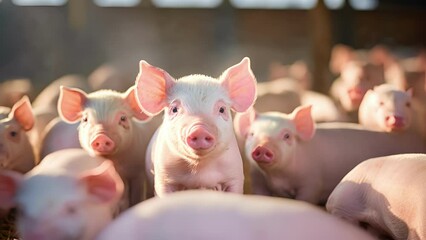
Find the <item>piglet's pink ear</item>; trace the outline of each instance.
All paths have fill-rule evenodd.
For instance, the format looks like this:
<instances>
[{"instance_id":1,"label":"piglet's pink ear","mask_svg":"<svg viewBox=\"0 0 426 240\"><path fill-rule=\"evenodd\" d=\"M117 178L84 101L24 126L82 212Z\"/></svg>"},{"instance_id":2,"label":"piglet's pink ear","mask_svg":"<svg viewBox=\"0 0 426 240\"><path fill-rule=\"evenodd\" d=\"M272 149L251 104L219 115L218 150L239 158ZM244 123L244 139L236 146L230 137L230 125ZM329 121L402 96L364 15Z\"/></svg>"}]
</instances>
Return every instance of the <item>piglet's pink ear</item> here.
<instances>
[{"instance_id":1,"label":"piglet's pink ear","mask_svg":"<svg viewBox=\"0 0 426 240\"><path fill-rule=\"evenodd\" d=\"M32 129L34 125L35 121L35 120L31 105L29 98L27 96L23 96L19 101L15 103L9 115L10 118L14 118L21 126L25 131L28 131Z\"/></svg>"},{"instance_id":2,"label":"piglet's pink ear","mask_svg":"<svg viewBox=\"0 0 426 240\"><path fill-rule=\"evenodd\" d=\"M80 180L86 187L88 193L95 201L102 202L109 202L118 200L122 195L124 190L124 185L122 180L119 175L116 171L111 160L105 160L101 165L91 170L87 171L80 176Z\"/></svg>"},{"instance_id":3,"label":"piglet's pink ear","mask_svg":"<svg viewBox=\"0 0 426 240\"><path fill-rule=\"evenodd\" d=\"M136 96L135 87L133 86L126 91L125 96L125 100L131 108L135 118L141 121L145 121L149 119L150 117L145 113L143 111L137 100Z\"/></svg>"},{"instance_id":4,"label":"piglet's pink ear","mask_svg":"<svg viewBox=\"0 0 426 240\"><path fill-rule=\"evenodd\" d=\"M254 108L250 107L246 112L236 114L234 120L234 126L235 132L238 138L240 139L244 139L246 138L249 131L250 131L250 127L252 123L256 118L257 114Z\"/></svg>"},{"instance_id":5,"label":"piglet's pink ear","mask_svg":"<svg viewBox=\"0 0 426 240\"><path fill-rule=\"evenodd\" d=\"M227 90L232 101L232 109L237 112L242 112L246 111L249 107L253 105L256 97L256 80L252 71L250 67L250 59L246 56L241 62L229 68L224 72L220 78L222 82L222 86Z\"/></svg>"},{"instance_id":6,"label":"piglet's pink ear","mask_svg":"<svg viewBox=\"0 0 426 240\"><path fill-rule=\"evenodd\" d=\"M152 116L157 114L161 112L167 105L167 96L169 89L175 85L175 80L165 71L159 68L153 66L141 59L139 73L136 79L136 96L139 103L141 107L148 115Z\"/></svg>"},{"instance_id":7,"label":"piglet's pink ear","mask_svg":"<svg viewBox=\"0 0 426 240\"><path fill-rule=\"evenodd\" d=\"M297 134L302 140L306 141L311 140L315 133L315 124L311 114L311 105L308 106L300 106L295 109L291 114L294 123L296 127Z\"/></svg>"},{"instance_id":8,"label":"piglet's pink ear","mask_svg":"<svg viewBox=\"0 0 426 240\"><path fill-rule=\"evenodd\" d=\"M15 207L16 203L15 200L15 196L20 185L23 179L23 174L18 172L8 170L4 170L0 172L0 208L6 210L11 209L9 208Z\"/></svg>"},{"instance_id":9,"label":"piglet's pink ear","mask_svg":"<svg viewBox=\"0 0 426 240\"><path fill-rule=\"evenodd\" d=\"M72 88L61 86L60 89L60 94L58 102L58 111L59 115L65 122L70 123L74 123L80 120L83 109L85 104L87 100L87 94L81 90L76 88Z\"/></svg>"}]
</instances>

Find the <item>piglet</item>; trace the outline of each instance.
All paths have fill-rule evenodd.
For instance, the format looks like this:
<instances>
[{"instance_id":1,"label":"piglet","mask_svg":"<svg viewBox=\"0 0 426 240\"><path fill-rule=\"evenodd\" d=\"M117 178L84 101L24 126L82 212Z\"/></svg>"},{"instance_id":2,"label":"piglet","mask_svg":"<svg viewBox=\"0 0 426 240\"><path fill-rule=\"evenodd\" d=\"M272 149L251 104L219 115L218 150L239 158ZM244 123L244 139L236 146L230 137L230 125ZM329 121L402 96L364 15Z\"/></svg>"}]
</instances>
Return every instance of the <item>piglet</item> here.
<instances>
[{"instance_id":1,"label":"piglet","mask_svg":"<svg viewBox=\"0 0 426 240\"><path fill-rule=\"evenodd\" d=\"M17 232L23 240L57 240L68 239L91 240L106 225L111 221L117 204L123 192L123 182L115 170L111 161L96 157L92 157L82 149L68 149L49 154L42 162L29 172L24 175L14 171L5 170L0 172L0 208L18 207Z\"/></svg>"},{"instance_id":2,"label":"piglet","mask_svg":"<svg viewBox=\"0 0 426 240\"><path fill-rule=\"evenodd\" d=\"M369 129L373 130L389 132L393 132L405 130L410 127L412 116L411 100L412 94L411 90L404 91L400 90L393 86L388 84L384 84L377 86L367 92L362 101L358 113L360 124Z\"/></svg>"},{"instance_id":3,"label":"piglet","mask_svg":"<svg viewBox=\"0 0 426 240\"><path fill-rule=\"evenodd\" d=\"M309 204L298 201L260 196L251 196L209 191L198 191L192 190L171 194L164 198L149 199L124 213L103 230L96 239L101 240L113 240L118 239L135 240L139 239L150 240L162 239L167 240L175 239L220 240L275 240L288 239L309 240L316 239L339 240L373 240L374 238L364 231L336 218Z\"/></svg>"},{"instance_id":4,"label":"piglet","mask_svg":"<svg viewBox=\"0 0 426 240\"><path fill-rule=\"evenodd\" d=\"M165 110L163 122L152 138L147 151L146 164L147 173L155 187L155 194L162 197L167 193L188 189L197 189L201 188L242 193L244 180L242 159L239 151L232 124L231 109L238 112L242 112L248 109L253 104L256 94L256 80L250 68L250 58L244 58L241 62L229 68L217 79L203 75L190 75L176 80L165 71L150 65L145 61L140 61L140 71L136 81L138 99L141 107L150 115L155 115Z\"/></svg>"},{"instance_id":5,"label":"piglet","mask_svg":"<svg viewBox=\"0 0 426 240\"><path fill-rule=\"evenodd\" d=\"M270 194L283 197L287 197L310 202L316 204L325 204L329 195L342 178L354 167L361 162L369 158L392 154L413 152L424 153L426 149L424 143L419 135L407 131L398 134L366 130L360 125L349 123L323 123L315 125L311 115L311 106L302 106L297 108L290 114L284 114L276 112L258 113L253 109L242 114L237 114L235 118L235 128L238 135L245 143L245 153L252 165L253 177L252 182L257 184L265 182L259 186L253 186L255 194L258 190L262 194Z\"/></svg>"},{"instance_id":6,"label":"piglet","mask_svg":"<svg viewBox=\"0 0 426 240\"><path fill-rule=\"evenodd\" d=\"M7 169L16 171L21 173L25 173L34 167L36 162L33 148L26 133L33 128L35 122L30 101L25 95L24 97L13 105L12 109L5 107L0 107L0 169Z\"/></svg>"},{"instance_id":7,"label":"piglet","mask_svg":"<svg viewBox=\"0 0 426 240\"><path fill-rule=\"evenodd\" d=\"M380 157L367 160L357 166L344 177L331 194L326 205L327 210L332 214L355 224L365 226L369 230L377 234L399 240L407 239L412 240L426 239L426 154L400 154L395 155Z\"/></svg>"},{"instance_id":8,"label":"piglet","mask_svg":"<svg viewBox=\"0 0 426 240\"><path fill-rule=\"evenodd\" d=\"M86 150L93 156L101 156L109 159L113 161L116 168L120 175L126 183L126 196L129 205L133 205L143 200L143 188L145 176L144 161L146 148L149 140L154 130L148 125L143 122L148 120L149 118L140 108L136 99L134 86L130 88L125 93L121 93L111 90L101 90L88 94L81 90L76 88L61 87L60 96L58 103L58 109L60 117L66 122L71 123L76 123L80 121L78 128L79 141L82 148Z\"/></svg>"}]
</instances>

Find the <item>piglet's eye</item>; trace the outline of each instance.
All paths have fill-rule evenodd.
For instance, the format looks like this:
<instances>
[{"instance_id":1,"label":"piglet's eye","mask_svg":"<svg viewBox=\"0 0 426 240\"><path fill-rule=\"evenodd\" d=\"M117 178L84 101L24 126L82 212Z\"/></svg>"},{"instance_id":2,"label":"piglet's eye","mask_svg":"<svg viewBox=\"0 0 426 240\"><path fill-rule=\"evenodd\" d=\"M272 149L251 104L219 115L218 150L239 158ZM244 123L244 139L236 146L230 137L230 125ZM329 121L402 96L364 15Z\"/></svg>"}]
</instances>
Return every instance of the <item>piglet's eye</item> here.
<instances>
[{"instance_id":1,"label":"piglet's eye","mask_svg":"<svg viewBox=\"0 0 426 240\"><path fill-rule=\"evenodd\" d=\"M178 111L178 109L175 105L172 109L172 113L177 113Z\"/></svg>"},{"instance_id":2,"label":"piglet's eye","mask_svg":"<svg viewBox=\"0 0 426 240\"><path fill-rule=\"evenodd\" d=\"M127 121L127 116L124 116L124 115L120 117L120 121L124 122Z\"/></svg>"},{"instance_id":3,"label":"piglet's eye","mask_svg":"<svg viewBox=\"0 0 426 240\"><path fill-rule=\"evenodd\" d=\"M411 107L411 103L409 102L407 102L406 105L409 109Z\"/></svg>"},{"instance_id":4,"label":"piglet's eye","mask_svg":"<svg viewBox=\"0 0 426 240\"><path fill-rule=\"evenodd\" d=\"M83 122L87 122L88 121L88 117L87 116L84 116L83 118L82 116L82 120Z\"/></svg>"},{"instance_id":5,"label":"piglet's eye","mask_svg":"<svg viewBox=\"0 0 426 240\"><path fill-rule=\"evenodd\" d=\"M219 111L220 113L224 113L225 111L225 107L220 107Z\"/></svg>"},{"instance_id":6,"label":"piglet's eye","mask_svg":"<svg viewBox=\"0 0 426 240\"><path fill-rule=\"evenodd\" d=\"M18 134L18 132L16 131L10 131L9 135L12 137L16 137Z\"/></svg>"},{"instance_id":7,"label":"piglet's eye","mask_svg":"<svg viewBox=\"0 0 426 240\"><path fill-rule=\"evenodd\" d=\"M286 140L290 139L290 134L289 133L285 133L283 137L284 140Z\"/></svg>"}]
</instances>

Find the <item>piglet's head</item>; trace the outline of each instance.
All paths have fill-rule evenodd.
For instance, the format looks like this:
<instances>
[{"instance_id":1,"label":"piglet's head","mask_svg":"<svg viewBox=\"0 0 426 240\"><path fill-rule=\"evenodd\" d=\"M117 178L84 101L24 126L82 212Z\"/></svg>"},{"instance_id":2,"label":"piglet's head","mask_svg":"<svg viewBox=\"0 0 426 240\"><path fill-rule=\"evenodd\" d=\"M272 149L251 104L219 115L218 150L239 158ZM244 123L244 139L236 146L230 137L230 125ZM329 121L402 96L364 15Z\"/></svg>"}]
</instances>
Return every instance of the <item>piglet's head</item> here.
<instances>
[{"instance_id":1,"label":"piglet's head","mask_svg":"<svg viewBox=\"0 0 426 240\"><path fill-rule=\"evenodd\" d=\"M33 128L35 120L32 110L31 104L27 96L25 96L13 105L12 109L0 107L0 169L11 169L23 172L30 170L28 169L24 170L20 168L18 158L20 158L24 152L22 151L33 151L26 134L26 132ZM1 114L2 111L5 114Z\"/></svg>"},{"instance_id":2,"label":"piglet's head","mask_svg":"<svg viewBox=\"0 0 426 240\"><path fill-rule=\"evenodd\" d=\"M248 158L259 165L262 168L266 170L274 168L284 167L293 160L295 150L299 141L309 141L313 136L315 131L314 122L311 115L311 106L305 107L298 107L290 114L285 114L276 112L258 113L252 108L248 111L244 113L236 114L234 123L237 136L245 141L245 153Z\"/></svg>"},{"instance_id":3,"label":"piglet's head","mask_svg":"<svg viewBox=\"0 0 426 240\"><path fill-rule=\"evenodd\" d=\"M58 111L60 116L65 122L72 123L80 121L79 132L80 143L82 147L94 155L110 156L120 151L125 151L126 147L130 145L132 133L134 126L133 119L143 121L150 119L140 108L136 100L135 92L133 87L124 93L120 93L110 90L101 90L88 94L79 89L75 88L61 87L58 105Z\"/></svg>"},{"instance_id":4,"label":"piglet's head","mask_svg":"<svg viewBox=\"0 0 426 240\"><path fill-rule=\"evenodd\" d=\"M53 240L68 239L91 239L104 226L112 219L112 207L116 205L123 192L123 182L115 170L111 161L107 160L99 166L83 173L79 176L29 174L25 175L11 171L0 171L0 207L6 209L13 207L18 207L17 228L20 236L24 239L49 239ZM95 215L100 219L94 220Z\"/></svg>"},{"instance_id":5,"label":"piglet's head","mask_svg":"<svg viewBox=\"0 0 426 240\"><path fill-rule=\"evenodd\" d=\"M412 115L412 109L411 105L412 99L412 90L410 89L406 91L400 90L388 84L382 84L368 91L360 108L360 113L369 105L371 112L363 113L368 115L367 118L371 118L372 121L376 121L379 128L378 130L389 132L393 132L406 130L411 125Z\"/></svg>"},{"instance_id":6,"label":"piglet's head","mask_svg":"<svg viewBox=\"0 0 426 240\"><path fill-rule=\"evenodd\" d=\"M237 112L244 112L253 104L256 94L256 80L250 68L250 58L244 58L241 62L229 68L217 79L203 75L190 75L176 80L165 71L151 65L144 61L140 61L140 71L136 81L137 97L142 109L150 115L156 115L165 109L165 115L162 127L167 129L169 135L168 140L172 142L172 146L176 146L178 151L189 157L197 158L208 153L224 151L231 140L235 142L232 127L231 109Z\"/></svg>"}]
</instances>

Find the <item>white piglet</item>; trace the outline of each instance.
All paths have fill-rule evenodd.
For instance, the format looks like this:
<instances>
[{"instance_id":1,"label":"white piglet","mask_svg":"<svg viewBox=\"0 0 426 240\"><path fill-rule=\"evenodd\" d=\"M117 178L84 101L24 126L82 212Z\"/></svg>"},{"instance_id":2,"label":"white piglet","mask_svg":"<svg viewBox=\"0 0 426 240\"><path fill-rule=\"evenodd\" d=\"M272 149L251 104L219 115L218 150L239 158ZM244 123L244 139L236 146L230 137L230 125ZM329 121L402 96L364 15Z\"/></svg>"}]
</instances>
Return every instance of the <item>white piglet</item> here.
<instances>
[{"instance_id":1,"label":"white piglet","mask_svg":"<svg viewBox=\"0 0 426 240\"><path fill-rule=\"evenodd\" d=\"M151 180L151 185L154 185L156 195L161 196L167 193L189 189L211 189L230 192L242 193L244 178L242 161L233 129L231 109L237 112L244 112L253 104L256 94L256 80L250 68L250 58L244 58L241 62L229 68L217 79L203 75L190 75L176 80L165 71L150 65L144 61L140 61L140 71L136 81L138 102L143 109L150 115L155 115L165 110L164 121L152 138L147 150L146 167L147 173Z\"/></svg>"},{"instance_id":2,"label":"white piglet","mask_svg":"<svg viewBox=\"0 0 426 240\"><path fill-rule=\"evenodd\" d=\"M94 156L101 156L113 161L117 170L126 183L126 198L130 206L135 204L141 201L143 197L143 182L145 178L144 161L146 147L151 136L154 131L144 122L150 118L142 112L136 100L133 87L129 88L125 93L121 93L110 90L100 90L88 94L77 88L72 88L62 87L58 104L58 108L60 116L63 120L69 123L76 123L80 121L78 128L78 136L81 147Z\"/></svg>"},{"instance_id":3,"label":"white piglet","mask_svg":"<svg viewBox=\"0 0 426 240\"><path fill-rule=\"evenodd\" d=\"M378 86L373 89L368 90L361 103L358 114L359 114L359 122L368 129L389 132L401 131L406 129L410 126L412 118L412 110L411 108L412 90L402 91L393 86L388 84L383 84Z\"/></svg>"},{"instance_id":4,"label":"white piglet","mask_svg":"<svg viewBox=\"0 0 426 240\"><path fill-rule=\"evenodd\" d=\"M25 175L11 170L0 171L0 208L6 209L17 206L18 210L17 229L21 238L27 240L90 240L107 224L111 221L118 202L123 192L123 182L115 170L111 161L96 157L91 157L83 149L67 149L50 154L37 166Z\"/></svg>"}]
</instances>

